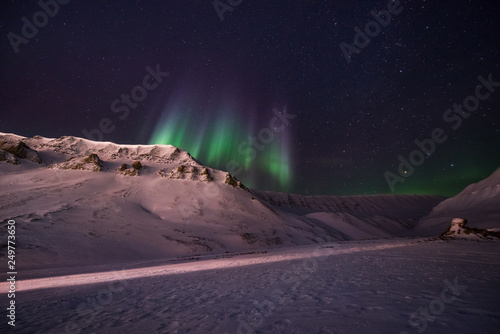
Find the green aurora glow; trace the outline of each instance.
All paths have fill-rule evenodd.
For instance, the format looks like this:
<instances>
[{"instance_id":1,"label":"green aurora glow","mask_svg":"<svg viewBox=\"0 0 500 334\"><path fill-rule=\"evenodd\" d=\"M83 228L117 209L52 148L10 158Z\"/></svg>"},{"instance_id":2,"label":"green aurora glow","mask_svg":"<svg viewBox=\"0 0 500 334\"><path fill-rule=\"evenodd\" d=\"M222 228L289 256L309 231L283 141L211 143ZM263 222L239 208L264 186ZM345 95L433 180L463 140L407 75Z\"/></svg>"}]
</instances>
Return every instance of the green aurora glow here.
<instances>
[{"instance_id":1,"label":"green aurora glow","mask_svg":"<svg viewBox=\"0 0 500 334\"><path fill-rule=\"evenodd\" d=\"M251 122L236 118L229 108L222 108L216 113L205 113L202 119L195 117L188 112L188 108L178 106L174 108L167 108L163 116L150 137L149 144L153 145L157 144L172 145L185 150L202 163L211 167L231 172L246 185L250 187L257 187L270 190L285 191L291 188L292 173L290 165L291 161L286 131L279 133L274 133L274 139L267 144L259 141L259 145L251 146L248 137L257 137L262 128L258 128ZM236 161L241 169L239 173L230 169L229 161Z\"/></svg>"}]
</instances>

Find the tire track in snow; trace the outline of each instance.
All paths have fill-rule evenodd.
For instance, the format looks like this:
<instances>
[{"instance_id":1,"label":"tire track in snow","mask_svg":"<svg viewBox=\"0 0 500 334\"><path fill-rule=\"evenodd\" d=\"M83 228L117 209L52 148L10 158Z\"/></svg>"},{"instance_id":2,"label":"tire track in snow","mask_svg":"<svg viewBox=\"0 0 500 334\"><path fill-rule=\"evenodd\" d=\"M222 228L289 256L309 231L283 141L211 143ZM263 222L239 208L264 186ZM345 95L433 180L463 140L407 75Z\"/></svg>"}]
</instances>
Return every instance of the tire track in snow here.
<instances>
[{"instance_id":1,"label":"tire track in snow","mask_svg":"<svg viewBox=\"0 0 500 334\"><path fill-rule=\"evenodd\" d=\"M178 274L211 270L249 266L259 264L271 263L317 257L333 256L337 255L361 252L382 250L386 249L409 246L416 243L418 240L400 242L388 241L382 244L374 245L352 246L348 244L324 244L320 246L311 246L305 247L298 251L294 249L281 250L278 254L265 255L246 257L213 259L200 262L194 262L162 265L158 266L105 272L90 273L24 280L20 280L16 282L16 291L27 291L43 289L69 287L87 285L140 278ZM6 293L9 289L8 282L0 283L0 293Z\"/></svg>"}]
</instances>

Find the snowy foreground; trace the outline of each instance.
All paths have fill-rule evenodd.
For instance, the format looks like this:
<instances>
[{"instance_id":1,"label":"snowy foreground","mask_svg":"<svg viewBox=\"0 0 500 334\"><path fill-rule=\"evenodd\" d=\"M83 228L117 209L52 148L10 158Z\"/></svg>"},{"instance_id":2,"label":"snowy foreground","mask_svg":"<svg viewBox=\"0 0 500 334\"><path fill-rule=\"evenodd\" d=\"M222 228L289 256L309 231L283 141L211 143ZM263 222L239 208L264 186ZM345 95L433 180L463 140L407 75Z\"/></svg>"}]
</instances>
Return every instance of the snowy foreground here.
<instances>
[{"instance_id":1,"label":"snowy foreground","mask_svg":"<svg viewBox=\"0 0 500 334\"><path fill-rule=\"evenodd\" d=\"M5 319L0 325L0 332L27 333L285 333L500 333L500 241L452 241L400 238L387 240L322 242L315 246L301 246L285 249L270 249L251 254L225 254L129 265L121 268L106 266L91 268L75 268L35 270L18 273L15 329L7 325ZM8 284L0 282L0 293L5 296Z\"/></svg>"}]
</instances>

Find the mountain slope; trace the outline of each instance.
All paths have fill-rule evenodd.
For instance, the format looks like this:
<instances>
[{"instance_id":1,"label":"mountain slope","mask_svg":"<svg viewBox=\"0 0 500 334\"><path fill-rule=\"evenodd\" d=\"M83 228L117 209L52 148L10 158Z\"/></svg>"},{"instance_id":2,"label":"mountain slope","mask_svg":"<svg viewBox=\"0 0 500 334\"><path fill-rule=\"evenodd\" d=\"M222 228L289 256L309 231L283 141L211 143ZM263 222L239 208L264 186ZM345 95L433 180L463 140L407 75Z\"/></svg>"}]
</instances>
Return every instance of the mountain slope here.
<instances>
[{"instance_id":1,"label":"mountain slope","mask_svg":"<svg viewBox=\"0 0 500 334\"><path fill-rule=\"evenodd\" d=\"M500 227L500 167L487 178L479 182L470 185L457 195L442 202L434 208L429 215L421 219L416 229L420 235L435 235L443 232L450 224L453 218L460 217L468 220L468 226L478 228L487 229Z\"/></svg>"},{"instance_id":2,"label":"mountain slope","mask_svg":"<svg viewBox=\"0 0 500 334\"><path fill-rule=\"evenodd\" d=\"M363 239L400 236L407 236L409 232L417 223L419 219L429 213L434 206L441 202L445 198L434 196L397 195L368 195L346 196L305 196L282 193L251 190L252 193L267 203L291 214L305 218L312 222L333 228L342 234L345 239Z\"/></svg>"}]
</instances>

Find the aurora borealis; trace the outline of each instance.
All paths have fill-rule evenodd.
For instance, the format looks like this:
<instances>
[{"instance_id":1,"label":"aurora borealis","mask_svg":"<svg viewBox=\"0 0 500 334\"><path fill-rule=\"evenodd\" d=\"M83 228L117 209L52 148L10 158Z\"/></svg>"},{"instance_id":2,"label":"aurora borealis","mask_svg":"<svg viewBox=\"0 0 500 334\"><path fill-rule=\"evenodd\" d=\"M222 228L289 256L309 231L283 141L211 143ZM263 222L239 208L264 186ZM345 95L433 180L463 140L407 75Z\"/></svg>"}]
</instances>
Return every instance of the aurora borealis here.
<instances>
[{"instance_id":1,"label":"aurora borealis","mask_svg":"<svg viewBox=\"0 0 500 334\"><path fill-rule=\"evenodd\" d=\"M486 177L500 166L500 51L498 47L500 2L459 0L453 2L356 0L342 3L297 1L241 1L231 10L217 13L211 1L108 1L91 3L71 1L59 6L57 13L38 26L26 26L43 17L39 2L9 1L2 5L0 25L3 29L0 58L0 131L32 136L56 137L70 135L127 144L171 144L186 150L203 164L231 172L246 185L258 189L313 195L344 195L389 193L454 195L469 184ZM386 172L397 173L400 155L407 159L416 148L414 143L429 138L431 130L442 127L448 138L392 191L384 176ZM490 94L455 131L443 119L443 114L475 92L479 76L492 78ZM281 122L271 123L276 111L283 112L294 116L281 132ZM13 47L10 32L27 40ZM155 81L152 73L157 68L168 74ZM114 107L127 106L129 111L117 113ZM447 117L455 117L462 112L453 110Z\"/></svg>"},{"instance_id":2,"label":"aurora borealis","mask_svg":"<svg viewBox=\"0 0 500 334\"><path fill-rule=\"evenodd\" d=\"M275 109L269 112L269 117L271 121L268 127L263 127L256 131L257 125L253 122L246 122L240 115L251 115L251 110L238 110L238 106L234 105L201 108L201 115L194 113L196 100L170 102L165 108L163 114L151 137L149 144L167 144L176 146L186 150L204 164L228 171L235 176L244 180L247 186L254 187L263 181L273 188L285 190L289 189L292 176L291 168L289 140L290 132L287 128L288 120L281 121L277 118L283 113Z\"/></svg>"}]
</instances>

